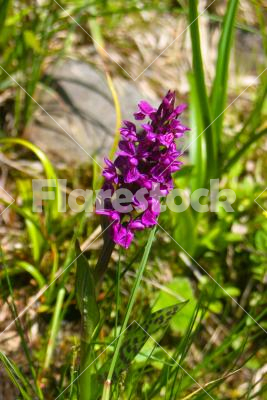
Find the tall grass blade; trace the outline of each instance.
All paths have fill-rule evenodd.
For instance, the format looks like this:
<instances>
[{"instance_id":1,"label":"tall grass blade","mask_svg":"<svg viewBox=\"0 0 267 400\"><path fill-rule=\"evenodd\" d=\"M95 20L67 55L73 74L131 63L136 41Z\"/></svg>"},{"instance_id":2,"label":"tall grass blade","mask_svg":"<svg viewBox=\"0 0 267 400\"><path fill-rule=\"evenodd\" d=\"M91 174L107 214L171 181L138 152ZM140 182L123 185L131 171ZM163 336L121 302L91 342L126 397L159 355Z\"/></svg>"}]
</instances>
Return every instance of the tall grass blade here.
<instances>
[{"instance_id":1,"label":"tall grass blade","mask_svg":"<svg viewBox=\"0 0 267 400\"><path fill-rule=\"evenodd\" d=\"M223 171L224 173L228 171L236 162L238 162L245 153L253 143L254 143L264 136L267 135L267 128L266 128L256 134L251 133L249 138L236 153L232 156L223 169Z\"/></svg>"},{"instance_id":2,"label":"tall grass blade","mask_svg":"<svg viewBox=\"0 0 267 400\"><path fill-rule=\"evenodd\" d=\"M21 208L23 208L27 214L31 215L32 219L36 219L36 224L33 224L31 220L28 218L25 219L25 222L28 234L31 244L31 248L33 260L36 265L38 264L41 257L43 247L45 242L41 231L41 227L37 229L37 225L39 221L38 216L32 212L32 202L31 181L23 179L17 179L17 186L21 197L23 202Z\"/></svg>"},{"instance_id":3,"label":"tall grass blade","mask_svg":"<svg viewBox=\"0 0 267 400\"><path fill-rule=\"evenodd\" d=\"M204 137L202 134L205 128L203 124L202 113L202 108L199 96L198 96L196 79L199 79L193 74L189 75L190 90L190 94L191 124L192 129L190 137L191 144L189 148L190 158L191 164L194 165L190 180L191 182L191 187L192 193L199 188L204 186L205 182L206 170L206 154L203 141Z\"/></svg>"},{"instance_id":4,"label":"tall grass blade","mask_svg":"<svg viewBox=\"0 0 267 400\"><path fill-rule=\"evenodd\" d=\"M36 267L25 261L19 260L16 263L16 265L20 267L20 268L28 273L35 279L38 284L40 288L43 288L45 286L46 282L46 281L44 277Z\"/></svg>"},{"instance_id":5,"label":"tall grass blade","mask_svg":"<svg viewBox=\"0 0 267 400\"><path fill-rule=\"evenodd\" d=\"M213 129L211 117L209 102L207 94L201 49L198 14L198 0L189 0L189 16L191 40L193 61L193 72L196 78L196 91L202 110L202 124L205 130L205 139L207 155L207 166L206 181L212 178L217 178L217 151L214 132Z\"/></svg>"},{"instance_id":6,"label":"tall grass blade","mask_svg":"<svg viewBox=\"0 0 267 400\"><path fill-rule=\"evenodd\" d=\"M17 366L10 360L8 358L4 353L0 351L0 360L2 364L3 364L8 375L13 384L15 385L21 394L22 398L25 400L32 400L32 395L28 394L29 392L30 394L30 384L24 376L19 370Z\"/></svg>"},{"instance_id":7,"label":"tall grass blade","mask_svg":"<svg viewBox=\"0 0 267 400\"><path fill-rule=\"evenodd\" d=\"M10 301L6 299L7 304L8 304L14 320L16 328L21 340L21 345L29 365L29 369L31 373L32 377L34 381L34 385L33 389L38 395L41 400L43 400L43 394L37 380L37 375L33 361L32 354L27 342L27 338L19 317L17 316L19 315L17 309L14 299L14 294L13 289L6 265L2 250L1 251L2 258L3 256L6 279L10 296Z\"/></svg>"},{"instance_id":8,"label":"tall grass blade","mask_svg":"<svg viewBox=\"0 0 267 400\"><path fill-rule=\"evenodd\" d=\"M219 45L215 78L213 84L211 99L212 118L217 120L214 121L214 130L216 133L216 146L218 150L220 148L220 144L223 125L224 114L222 114L225 108L227 94L228 82L228 74L230 57L233 38L233 34L235 27L235 17L237 12L239 0L228 0L227 11L224 20ZM221 113L222 115L218 117Z\"/></svg>"},{"instance_id":9,"label":"tall grass blade","mask_svg":"<svg viewBox=\"0 0 267 400\"><path fill-rule=\"evenodd\" d=\"M234 137L227 146L225 150L225 154L229 155L235 149L238 142L244 142L245 138L256 131L261 125L265 118L263 114L265 101L267 96L267 79L263 74L261 84L254 104L252 109L245 122L242 128Z\"/></svg>"},{"instance_id":10,"label":"tall grass blade","mask_svg":"<svg viewBox=\"0 0 267 400\"><path fill-rule=\"evenodd\" d=\"M64 288L61 288L58 293L57 298L56 304L52 320L51 326L51 330L48 342L45 359L44 364L44 369L48 369L50 365L55 347L56 345L56 340L60 326L60 324L62 317L62 308L66 291Z\"/></svg>"}]
</instances>

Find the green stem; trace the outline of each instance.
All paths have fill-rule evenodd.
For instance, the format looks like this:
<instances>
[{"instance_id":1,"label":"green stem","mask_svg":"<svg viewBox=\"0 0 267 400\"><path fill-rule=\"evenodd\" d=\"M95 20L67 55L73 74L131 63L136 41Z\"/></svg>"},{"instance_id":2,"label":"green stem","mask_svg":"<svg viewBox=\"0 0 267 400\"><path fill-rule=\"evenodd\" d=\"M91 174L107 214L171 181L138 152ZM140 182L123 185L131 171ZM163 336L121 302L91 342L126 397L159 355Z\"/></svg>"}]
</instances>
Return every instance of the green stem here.
<instances>
[{"instance_id":1,"label":"green stem","mask_svg":"<svg viewBox=\"0 0 267 400\"><path fill-rule=\"evenodd\" d=\"M137 294L140 284L145 268L155 234L156 229L156 225L151 231L148 240L143 257L141 261L140 267L137 273L133 288L132 289L125 316L120 332L121 332L117 342L109 371L107 379L105 383L102 398L102 400L109 400L111 387L111 382L113 374L119 354L123 338L123 333L127 328L127 326L130 316Z\"/></svg>"},{"instance_id":2,"label":"green stem","mask_svg":"<svg viewBox=\"0 0 267 400\"><path fill-rule=\"evenodd\" d=\"M112 239L111 241L110 232L110 223L107 218L103 217L101 220L102 231L103 231L104 244L102 249L94 271L94 276L96 284L99 285L101 282L108 267L109 262L113 251L115 246L115 244Z\"/></svg>"},{"instance_id":3,"label":"green stem","mask_svg":"<svg viewBox=\"0 0 267 400\"><path fill-rule=\"evenodd\" d=\"M80 370L83 371L79 378L79 388L80 386L79 400L92 400L94 399L93 394L94 380L93 382L92 375L92 371L90 367L89 367L93 360L92 357L92 344L88 343L83 340L81 340L81 352L80 350L81 357L80 366Z\"/></svg>"},{"instance_id":4,"label":"green stem","mask_svg":"<svg viewBox=\"0 0 267 400\"><path fill-rule=\"evenodd\" d=\"M99 258L97 264L95 268L94 275L96 283L97 284L99 284L102 280L106 271L113 251L115 246L114 242L109 238L107 241L104 241L104 245Z\"/></svg>"},{"instance_id":5,"label":"green stem","mask_svg":"<svg viewBox=\"0 0 267 400\"><path fill-rule=\"evenodd\" d=\"M119 316L120 300L120 288L121 270L121 253L122 248L120 248L118 265L116 271L116 309L115 328L115 335L114 333L115 338L117 337L118 321Z\"/></svg>"}]
</instances>

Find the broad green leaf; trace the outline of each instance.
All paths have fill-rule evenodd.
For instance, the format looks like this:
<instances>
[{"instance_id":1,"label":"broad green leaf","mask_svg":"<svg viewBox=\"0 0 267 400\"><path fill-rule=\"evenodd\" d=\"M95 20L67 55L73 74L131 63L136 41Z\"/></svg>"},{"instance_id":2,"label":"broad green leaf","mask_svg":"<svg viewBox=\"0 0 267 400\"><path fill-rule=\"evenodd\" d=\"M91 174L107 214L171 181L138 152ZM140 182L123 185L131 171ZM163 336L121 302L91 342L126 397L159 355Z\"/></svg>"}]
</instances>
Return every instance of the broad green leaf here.
<instances>
[{"instance_id":1,"label":"broad green leaf","mask_svg":"<svg viewBox=\"0 0 267 400\"><path fill-rule=\"evenodd\" d=\"M154 307L154 310L168 306L173 306L177 301L178 296L182 298L189 299L190 301L186 303L182 310L173 317L170 323L172 329L177 332L184 333L193 314L196 304L196 300L189 279L182 277L178 277L173 279L171 283L167 284L166 286L173 294L173 295L168 292L162 290ZM175 293L177 295L175 298Z\"/></svg>"},{"instance_id":2,"label":"broad green leaf","mask_svg":"<svg viewBox=\"0 0 267 400\"><path fill-rule=\"evenodd\" d=\"M209 310L213 313L219 314L222 313L223 309L223 306L222 302L218 301L214 301L209 304Z\"/></svg>"},{"instance_id":3,"label":"broad green leaf","mask_svg":"<svg viewBox=\"0 0 267 400\"><path fill-rule=\"evenodd\" d=\"M187 303L187 301L183 302L177 303L156 311L152 313L140 324L134 321L126 331L124 337L120 350L113 376L115 380L119 379L120 375L129 368L130 364L141 350L149 338L160 330L167 327L171 319L175 317L177 313L180 313L183 308ZM109 367L110 361L109 361L99 370L99 375L101 376L105 374Z\"/></svg>"}]
</instances>

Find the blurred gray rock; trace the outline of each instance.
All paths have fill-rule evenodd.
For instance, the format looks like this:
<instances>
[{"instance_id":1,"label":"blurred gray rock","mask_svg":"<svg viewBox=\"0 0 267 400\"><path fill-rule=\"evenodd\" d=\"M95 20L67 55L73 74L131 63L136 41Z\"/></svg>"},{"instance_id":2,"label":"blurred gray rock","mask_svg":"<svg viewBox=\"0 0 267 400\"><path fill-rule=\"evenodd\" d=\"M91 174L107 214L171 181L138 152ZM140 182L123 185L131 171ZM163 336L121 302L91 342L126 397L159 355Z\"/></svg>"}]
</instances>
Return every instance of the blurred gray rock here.
<instances>
[{"instance_id":1,"label":"blurred gray rock","mask_svg":"<svg viewBox=\"0 0 267 400\"><path fill-rule=\"evenodd\" d=\"M69 165L77 165L88 162L92 162L89 155L100 161L108 155L113 142L116 118L113 100L104 75L88 64L78 61L70 60L54 68L52 72L45 77L46 87L37 95L37 100L44 110L37 106L32 124L28 127L25 134L26 138L37 145L55 162L63 162ZM114 82L118 93L121 106L123 119L133 119L132 115L136 110L137 104L143 97L133 82L120 79ZM46 110L50 116L45 113Z\"/></svg>"}]
</instances>

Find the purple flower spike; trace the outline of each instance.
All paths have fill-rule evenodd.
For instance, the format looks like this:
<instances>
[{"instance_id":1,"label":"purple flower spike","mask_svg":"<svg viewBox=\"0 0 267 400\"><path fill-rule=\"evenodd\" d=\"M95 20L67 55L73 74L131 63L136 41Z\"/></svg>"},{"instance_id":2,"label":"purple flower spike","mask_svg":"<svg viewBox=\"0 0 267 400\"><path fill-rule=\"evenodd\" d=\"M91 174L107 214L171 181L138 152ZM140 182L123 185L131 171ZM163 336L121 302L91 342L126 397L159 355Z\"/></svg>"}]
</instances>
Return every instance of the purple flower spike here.
<instances>
[{"instance_id":1,"label":"purple flower spike","mask_svg":"<svg viewBox=\"0 0 267 400\"><path fill-rule=\"evenodd\" d=\"M138 112L134 114L136 120L146 120L141 126L138 132L135 123L128 121L123 121L123 125L120 131L122 139L119 144L116 158L113 162L105 158L106 167L103 173L105 180L102 190L110 189L112 195L119 189L126 189L130 191L132 196L131 204L132 212L121 212L114 208L110 198L103 200L103 208L96 208L96 213L105 215L112 224L110 228L112 241L125 248L129 247L133 240L135 232L149 228L157 224L157 219L160 213L160 198L167 196L174 187L172 174L181 168L182 162L178 160L180 154L177 148L176 140L184 135L189 129L180 122L179 116L186 108L185 103L175 107L175 92L168 91L157 110L143 99L138 105ZM141 191L143 196L139 197ZM156 186L158 191L154 191Z\"/></svg>"},{"instance_id":2,"label":"purple flower spike","mask_svg":"<svg viewBox=\"0 0 267 400\"><path fill-rule=\"evenodd\" d=\"M140 112L135 113L134 116L136 120L141 120L145 119L146 116L150 117L151 116L156 112L156 109L151 106L150 104L145 101L142 100L138 105Z\"/></svg>"},{"instance_id":3,"label":"purple flower spike","mask_svg":"<svg viewBox=\"0 0 267 400\"><path fill-rule=\"evenodd\" d=\"M133 142L137 141L136 128L135 124L131 123L133 122L128 121L124 120L126 121L123 121L124 125L125 126L120 129L120 132L123 138L128 141Z\"/></svg>"},{"instance_id":4,"label":"purple flower spike","mask_svg":"<svg viewBox=\"0 0 267 400\"><path fill-rule=\"evenodd\" d=\"M157 110L150 105L150 104L145 101L141 101L138 106L141 112L146 115L149 116Z\"/></svg>"}]
</instances>

